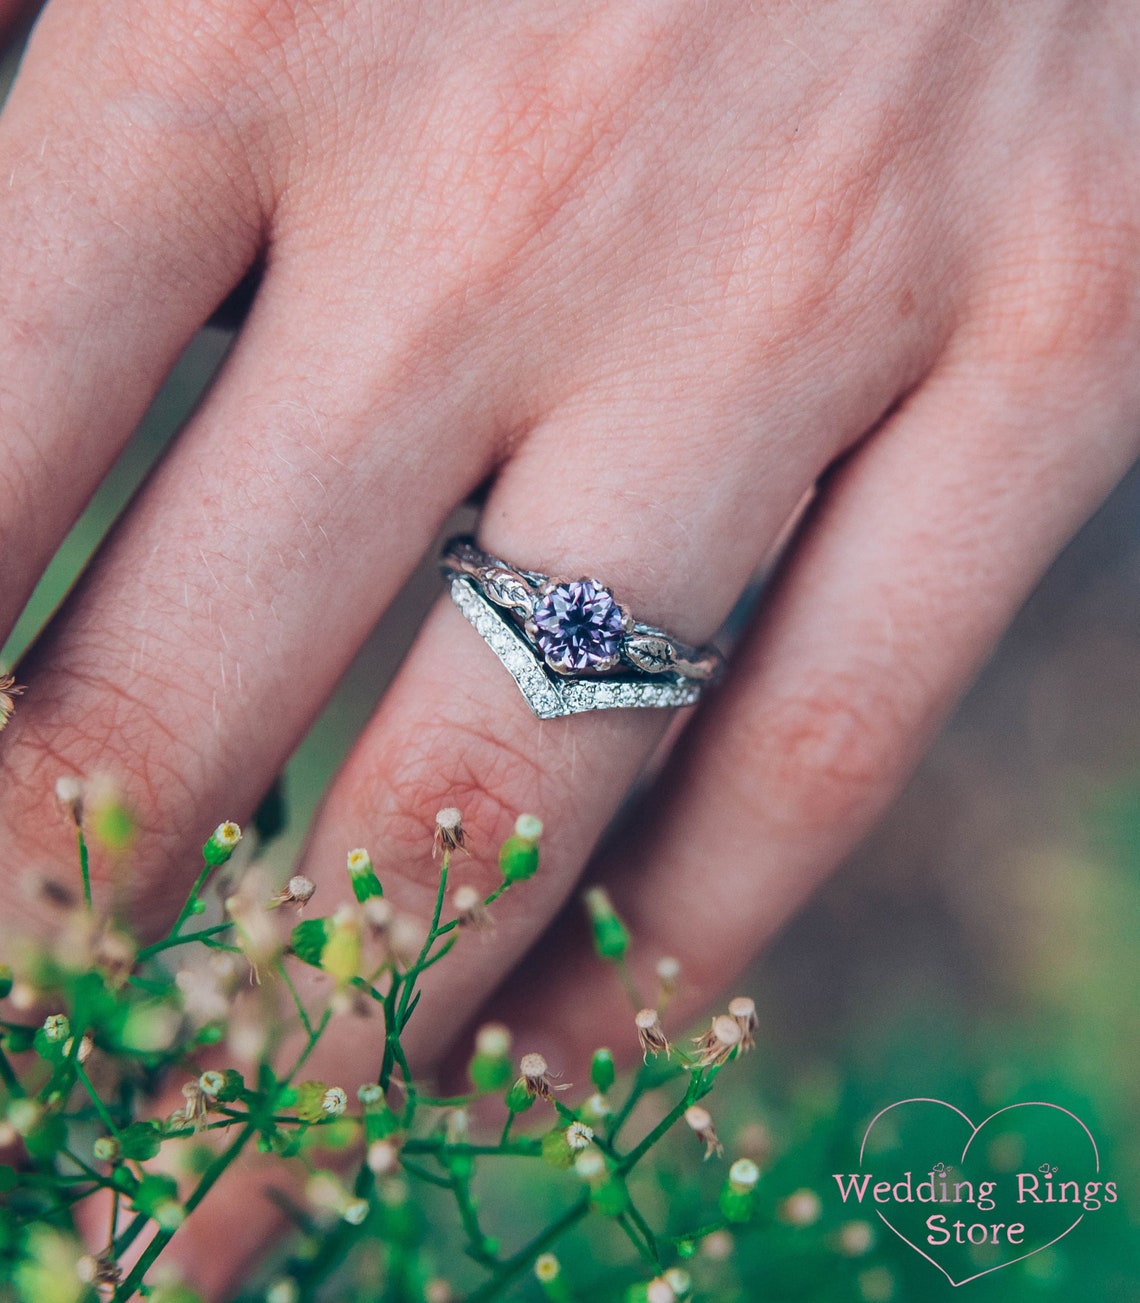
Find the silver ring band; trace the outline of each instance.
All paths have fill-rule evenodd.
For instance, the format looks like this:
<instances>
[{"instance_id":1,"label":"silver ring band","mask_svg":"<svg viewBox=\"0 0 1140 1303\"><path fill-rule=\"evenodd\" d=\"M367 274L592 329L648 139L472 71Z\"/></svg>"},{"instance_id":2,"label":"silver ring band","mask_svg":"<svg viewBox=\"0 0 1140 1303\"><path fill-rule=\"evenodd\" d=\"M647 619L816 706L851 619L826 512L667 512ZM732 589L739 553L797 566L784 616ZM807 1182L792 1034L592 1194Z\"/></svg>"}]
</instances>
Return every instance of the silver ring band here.
<instances>
[{"instance_id":1,"label":"silver ring band","mask_svg":"<svg viewBox=\"0 0 1140 1303\"><path fill-rule=\"evenodd\" d=\"M659 628L635 621L604 584L590 578L567 580L512 565L478 548L472 537L460 536L447 543L439 560L454 602L511 673L534 713L544 719L591 710L622 707L674 707L695 704L705 686L720 672L724 660L713 647L692 648Z\"/></svg>"}]
</instances>

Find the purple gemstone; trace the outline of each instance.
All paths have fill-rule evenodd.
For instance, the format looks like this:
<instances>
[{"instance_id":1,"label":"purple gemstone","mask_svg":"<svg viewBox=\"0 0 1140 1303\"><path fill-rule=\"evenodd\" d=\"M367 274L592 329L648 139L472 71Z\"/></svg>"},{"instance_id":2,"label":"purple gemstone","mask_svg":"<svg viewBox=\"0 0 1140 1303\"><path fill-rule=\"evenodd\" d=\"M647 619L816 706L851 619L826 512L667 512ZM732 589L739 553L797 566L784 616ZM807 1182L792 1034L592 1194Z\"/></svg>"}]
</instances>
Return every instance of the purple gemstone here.
<instances>
[{"instance_id":1,"label":"purple gemstone","mask_svg":"<svg viewBox=\"0 0 1140 1303\"><path fill-rule=\"evenodd\" d=\"M564 672L575 672L608 665L619 650L625 632L622 612L609 591L591 580L586 579L556 585L536 605L533 618L538 631L536 640L547 661Z\"/></svg>"}]
</instances>

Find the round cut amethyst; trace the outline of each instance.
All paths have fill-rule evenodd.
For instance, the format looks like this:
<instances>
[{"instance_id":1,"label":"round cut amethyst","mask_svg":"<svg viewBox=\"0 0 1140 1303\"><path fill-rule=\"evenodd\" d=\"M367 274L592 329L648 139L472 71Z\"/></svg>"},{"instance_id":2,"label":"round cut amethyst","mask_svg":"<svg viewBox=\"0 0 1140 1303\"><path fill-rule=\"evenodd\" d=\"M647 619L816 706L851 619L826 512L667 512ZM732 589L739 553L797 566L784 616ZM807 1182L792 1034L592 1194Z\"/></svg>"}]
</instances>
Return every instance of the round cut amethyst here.
<instances>
[{"instance_id":1,"label":"round cut amethyst","mask_svg":"<svg viewBox=\"0 0 1140 1303\"><path fill-rule=\"evenodd\" d=\"M536 604L533 617L537 630L536 641L548 662L563 673L610 667L613 663L625 633L623 613L610 592L591 579L556 584Z\"/></svg>"}]
</instances>

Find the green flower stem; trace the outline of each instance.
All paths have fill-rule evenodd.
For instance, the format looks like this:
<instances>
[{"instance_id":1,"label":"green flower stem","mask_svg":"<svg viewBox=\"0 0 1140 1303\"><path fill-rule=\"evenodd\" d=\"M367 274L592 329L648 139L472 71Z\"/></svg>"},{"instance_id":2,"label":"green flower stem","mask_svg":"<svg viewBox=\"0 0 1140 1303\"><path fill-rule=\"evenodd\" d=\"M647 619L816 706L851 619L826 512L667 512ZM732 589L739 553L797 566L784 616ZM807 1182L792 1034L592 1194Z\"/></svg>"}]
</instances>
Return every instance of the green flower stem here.
<instances>
[{"instance_id":1,"label":"green flower stem","mask_svg":"<svg viewBox=\"0 0 1140 1303\"><path fill-rule=\"evenodd\" d=\"M10 1095L14 1098L23 1098L27 1095L22 1084L19 1080L4 1050L0 1048L0 1077L3 1081Z\"/></svg>"},{"instance_id":2,"label":"green flower stem","mask_svg":"<svg viewBox=\"0 0 1140 1303\"><path fill-rule=\"evenodd\" d=\"M133 1243L149 1221L148 1215L142 1213L137 1213L125 1229L116 1237L113 1247L114 1254L117 1258L122 1256Z\"/></svg>"},{"instance_id":3,"label":"green flower stem","mask_svg":"<svg viewBox=\"0 0 1140 1303\"><path fill-rule=\"evenodd\" d=\"M469 1178L454 1176L450 1184L455 1197L462 1225L468 1241L468 1253L476 1261L486 1266L497 1266L499 1259L488 1249L487 1238L479 1224L477 1210L471 1194Z\"/></svg>"},{"instance_id":4,"label":"green flower stem","mask_svg":"<svg viewBox=\"0 0 1140 1303\"><path fill-rule=\"evenodd\" d=\"M324 1012L319 1023L310 1033L306 1044L290 1071L281 1083L282 1087L287 1086L294 1079L310 1056L327 1027L332 1017L332 1011L329 1007Z\"/></svg>"},{"instance_id":5,"label":"green flower stem","mask_svg":"<svg viewBox=\"0 0 1140 1303\"><path fill-rule=\"evenodd\" d=\"M618 977L635 1012L645 1007L645 1001L638 987L626 960L623 955L613 961Z\"/></svg>"},{"instance_id":6,"label":"green flower stem","mask_svg":"<svg viewBox=\"0 0 1140 1303\"><path fill-rule=\"evenodd\" d=\"M410 1006L417 978L426 966L432 948L439 934L440 920L444 903L450 860L450 852L445 852L442 859L436 896L431 924L418 956L402 978L400 997L396 1008L395 1031L397 1035L404 1029L410 1016Z\"/></svg>"},{"instance_id":7,"label":"green flower stem","mask_svg":"<svg viewBox=\"0 0 1140 1303\"><path fill-rule=\"evenodd\" d=\"M510 1258L500 1263L493 1278L467 1297L466 1303L485 1303L500 1296L517 1276L527 1269L537 1256L543 1252L571 1227L584 1218L589 1211L589 1196L584 1196L553 1223L537 1235L526 1245Z\"/></svg>"},{"instance_id":8,"label":"green flower stem","mask_svg":"<svg viewBox=\"0 0 1140 1303\"><path fill-rule=\"evenodd\" d=\"M246 1125L230 1144L205 1171L197 1186L184 1204L185 1212L189 1215L198 1206L215 1183L238 1156L245 1145L257 1130L253 1123ZM156 1233L128 1275L113 1294L113 1303L125 1303L134 1296L143 1282L146 1273L173 1238L175 1232L160 1229Z\"/></svg>"},{"instance_id":9,"label":"green flower stem","mask_svg":"<svg viewBox=\"0 0 1140 1303\"><path fill-rule=\"evenodd\" d=\"M485 908L495 903L513 884L505 878L498 888L485 898L483 904ZM456 918L434 929L437 938L458 929L459 923Z\"/></svg>"},{"instance_id":10,"label":"green flower stem","mask_svg":"<svg viewBox=\"0 0 1140 1303\"><path fill-rule=\"evenodd\" d=\"M649 1254L649 1260L656 1266L660 1267L661 1260L657 1237L643 1216L631 1200L627 1215L630 1221L637 1229L644 1239L646 1248Z\"/></svg>"},{"instance_id":11,"label":"green flower stem","mask_svg":"<svg viewBox=\"0 0 1140 1303\"><path fill-rule=\"evenodd\" d=\"M184 935L176 935L172 932L168 937L141 949L137 954L136 961L142 963L157 954L172 948L211 937L232 928L232 922L224 922Z\"/></svg>"},{"instance_id":12,"label":"green flower stem","mask_svg":"<svg viewBox=\"0 0 1140 1303\"><path fill-rule=\"evenodd\" d=\"M650 1251L647 1244L632 1222L628 1214L622 1214L616 1220L619 1227L625 1234L641 1259L655 1268L660 1260Z\"/></svg>"},{"instance_id":13,"label":"green flower stem","mask_svg":"<svg viewBox=\"0 0 1140 1303\"><path fill-rule=\"evenodd\" d=\"M442 1137L438 1138L409 1139L400 1150L404 1154L448 1154L470 1156L514 1156L541 1157L541 1140L536 1138L517 1138L504 1144L487 1144L451 1143Z\"/></svg>"},{"instance_id":14,"label":"green flower stem","mask_svg":"<svg viewBox=\"0 0 1140 1303\"><path fill-rule=\"evenodd\" d=\"M418 1101L422 1106L441 1108L457 1108L464 1107L484 1097L478 1093L470 1093L470 1094L447 1097L434 1097L422 1095L418 1095Z\"/></svg>"},{"instance_id":15,"label":"green flower stem","mask_svg":"<svg viewBox=\"0 0 1140 1303\"><path fill-rule=\"evenodd\" d=\"M683 1115L686 1109L701 1096L702 1073L694 1072L682 1099L642 1141L622 1158L616 1170L620 1176L628 1173L640 1160L672 1127Z\"/></svg>"},{"instance_id":16,"label":"green flower stem","mask_svg":"<svg viewBox=\"0 0 1140 1303\"><path fill-rule=\"evenodd\" d=\"M81 826L77 825L76 830L78 856L82 882L83 896L86 909L90 913L93 909L91 889L88 847Z\"/></svg>"},{"instance_id":17,"label":"green flower stem","mask_svg":"<svg viewBox=\"0 0 1140 1303\"><path fill-rule=\"evenodd\" d=\"M172 943L179 933L184 923L191 913L195 902L213 870L213 866L206 861L189 893L175 922L168 935L167 941Z\"/></svg>"},{"instance_id":18,"label":"green flower stem","mask_svg":"<svg viewBox=\"0 0 1140 1303\"><path fill-rule=\"evenodd\" d=\"M636 1105L649 1087L651 1071L647 1066L643 1066L639 1071L625 1101L613 1120L608 1130L608 1138L611 1143L615 1141L619 1132L627 1120Z\"/></svg>"},{"instance_id":19,"label":"green flower stem","mask_svg":"<svg viewBox=\"0 0 1140 1303\"><path fill-rule=\"evenodd\" d=\"M425 1182L450 1191L453 1183L448 1179L429 1171L417 1163L408 1160L405 1155L401 1155L401 1165L408 1173Z\"/></svg>"},{"instance_id":20,"label":"green flower stem","mask_svg":"<svg viewBox=\"0 0 1140 1303\"><path fill-rule=\"evenodd\" d=\"M276 961L275 967L283 980L291 996L299 1018L307 1036L312 1039L314 1031L310 1018L301 1000L294 983L282 958L280 956Z\"/></svg>"},{"instance_id":21,"label":"green flower stem","mask_svg":"<svg viewBox=\"0 0 1140 1303\"><path fill-rule=\"evenodd\" d=\"M111 1134L117 1139L121 1139L120 1133L109 1112L93 1086L82 1065L76 1060L73 1065L78 1079L91 1100L94 1107L100 1119Z\"/></svg>"}]
</instances>

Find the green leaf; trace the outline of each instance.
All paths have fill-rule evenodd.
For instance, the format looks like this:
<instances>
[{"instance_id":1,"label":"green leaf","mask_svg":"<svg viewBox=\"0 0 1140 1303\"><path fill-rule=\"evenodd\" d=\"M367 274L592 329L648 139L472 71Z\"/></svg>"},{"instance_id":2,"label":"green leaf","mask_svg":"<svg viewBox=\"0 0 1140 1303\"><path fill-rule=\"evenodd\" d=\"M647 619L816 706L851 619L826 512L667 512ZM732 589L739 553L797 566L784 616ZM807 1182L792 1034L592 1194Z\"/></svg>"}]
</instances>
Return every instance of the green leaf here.
<instances>
[{"instance_id":1,"label":"green leaf","mask_svg":"<svg viewBox=\"0 0 1140 1303\"><path fill-rule=\"evenodd\" d=\"M290 942L293 953L303 962L315 967L321 967L321 959L330 934L331 917L320 917L301 921L293 929Z\"/></svg>"}]
</instances>

